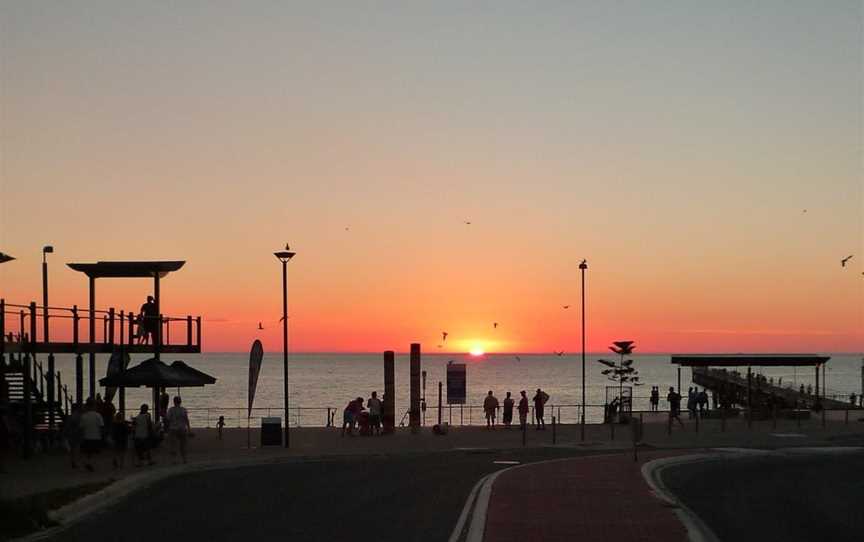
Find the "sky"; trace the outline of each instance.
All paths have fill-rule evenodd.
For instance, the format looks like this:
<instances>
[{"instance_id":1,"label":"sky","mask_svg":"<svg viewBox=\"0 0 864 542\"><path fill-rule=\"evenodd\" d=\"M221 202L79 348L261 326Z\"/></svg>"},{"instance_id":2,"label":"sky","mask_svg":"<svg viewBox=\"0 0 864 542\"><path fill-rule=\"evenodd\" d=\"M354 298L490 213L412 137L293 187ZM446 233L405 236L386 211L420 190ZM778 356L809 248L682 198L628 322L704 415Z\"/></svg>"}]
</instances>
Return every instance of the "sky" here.
<instances>
[{"instance_id":1,"label":"sky","mask_svg":"<svg viewBox=\"0 0 864 542\"><path fill-rule=\"evenodd\" d=\"M272 254L288 243L298 254L289 264L290 348L294 351L402 351L419 341L425 351L574 352L580 348L580 260L586 259L588 350L601 351L613 340L634 339L640 352L860 352L864 347L864 194L862 186L862 70L862 5L859 1L803 2L307 2L7 2L0 3L0 250L18 259L0 266L0 296L15 304L41 299L41 246L56 247L49 259L51 306L87 305L87 281L64 264L102 260L187 260L183 270L163 280L163 313L202 315L206 351L246 351L256 337L271 351L281 350L281 266ZM145 280L99 281L97 307L137 310L152 286ZM69 330L55 321L58 338Z\"/></svg>"}]
</instances>

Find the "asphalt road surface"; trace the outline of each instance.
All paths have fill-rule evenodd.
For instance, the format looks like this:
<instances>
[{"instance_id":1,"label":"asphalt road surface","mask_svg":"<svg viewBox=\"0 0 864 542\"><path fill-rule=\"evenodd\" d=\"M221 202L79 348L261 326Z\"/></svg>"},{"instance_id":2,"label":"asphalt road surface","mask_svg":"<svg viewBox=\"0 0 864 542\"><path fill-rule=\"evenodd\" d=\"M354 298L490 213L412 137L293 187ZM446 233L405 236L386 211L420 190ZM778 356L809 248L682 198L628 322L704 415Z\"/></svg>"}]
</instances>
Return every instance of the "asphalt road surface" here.
<instances>
[{"instance_id":1,"label":"asphalt road surface","mask_svg":"<svg viewBox=\"0 0 864 542\"><path fill-rule=\"evenodd\" d=\"M311 462L286 463L189 474L164 480L97 514L92 515L53 536L51 540L66 542L104 540L161 542L171 540L198 541L274 540L307 541L447 541L471 488L484 475L504 467L493 464L494 460L517 460L527 462L575 455L573 450L534 449L508 452L468 451L427 454L329 459Z\"/></svg>"},{"instance_id":2,"label":"asphalt road surface","mask_svg":"<svg viewBox=\"0 0 864 542\"><path fill-rule=\"evenodd\" d=\"M664 484L706 523L722 542L776 541L791 542L815 542L864 540L864 452L851 453L818 453L807 455L776 455L714 460L670 467L661 473Z\"/></svg>"}]
</instances>

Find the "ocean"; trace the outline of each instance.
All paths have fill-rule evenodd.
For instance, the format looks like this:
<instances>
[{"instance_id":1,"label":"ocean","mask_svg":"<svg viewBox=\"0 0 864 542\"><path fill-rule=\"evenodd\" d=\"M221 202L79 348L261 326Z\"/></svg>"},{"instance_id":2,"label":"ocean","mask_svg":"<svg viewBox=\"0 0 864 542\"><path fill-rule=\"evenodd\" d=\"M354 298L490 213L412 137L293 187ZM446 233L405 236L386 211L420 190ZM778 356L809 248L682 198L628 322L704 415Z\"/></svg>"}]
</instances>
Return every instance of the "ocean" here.
<instances>
[{"instance_id":1,"label":"ocean","mask_svg":"<svg viewBox=\"0 0 864 542\"><path fill-rule=\"evenodd\" d=\"M518 399L520 390L526 390L530 396L539 387L550 395L549 403L562 423L574 423L580 418L576 406L581 400L581 355L562 356L526 354L490 354L480 357L436 353L422 355L422 370L426 371L427 424L437 419L438 381L444 383L444 421L481 424L483 420L479 406L490 389L502 401L508 390ZM336 424L340 423L342 410L349 400L358 397L368 398L373 390L383 393L383 359L381 354L349 354L305 353L289 355L289 397L292 426L325 426L327 408L336 409ZM248 355L240 353L205 353L200 355L164 356L163 361L170 362L178 358L218 379L215 385L199 388L184 388L179 390L194 426L213 427L219 416L225 416L228 427L247 426ZM632 359L645 385L633 388L634 410L647 410L651 385L659 385L663 398L669 386L677 386L677 366L670 364L670 355L634 355ZM282 354L265 354L254 403L253 426L264 415L282 416ZM861 355L833 355L827 365L827 394L841 396L861 392ZM605 367L597 362L597 358L614 359L609 356L592 354L587 356L586 394L589 407L586 412L587 422L600 422L608 386L615 386L600 373ZM446 388L446 364L451 361L467 364L468 404L461 408L457 405L447 407ZM397 353L395 367L397 424L409 408L409 356ZM766 377L782 380L785 386L813 385L815 381L813 368L790 368L763 370ZM74 357L66 355L57 356L56 365L71 393L74 389ZM143 387L126 391L127 410L137 409L141 403L151 403L150 391ZM97 356L97 380L105 375L107 356ZM686 389L691 383L690 368L681 369L682 387ZM142 361L147 356L134 356L129 366ZM87 391L87 359L85 355L85 395ZM168 391L173 396L177 389Z\"/></svg>"}]
</instances>

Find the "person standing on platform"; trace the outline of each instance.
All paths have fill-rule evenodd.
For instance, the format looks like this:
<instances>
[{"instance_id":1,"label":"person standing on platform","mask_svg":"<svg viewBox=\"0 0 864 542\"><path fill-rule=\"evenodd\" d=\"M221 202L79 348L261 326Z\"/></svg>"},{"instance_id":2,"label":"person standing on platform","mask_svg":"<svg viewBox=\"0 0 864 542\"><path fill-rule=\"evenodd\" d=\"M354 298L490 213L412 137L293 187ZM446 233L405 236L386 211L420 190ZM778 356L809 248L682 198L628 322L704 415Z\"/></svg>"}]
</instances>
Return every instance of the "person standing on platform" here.
<instances>
[{"instance_id":1,"label":"person standing on platform","mask_svg":"<svg viewBox=\"0 0 864 542\"><path fill-rule=\"evenodd\" d=\"M496 413L499 406L499 400L492 394L494 393L490 390L484 400L484 410L487 424L487 428L494 429L495 423Z\"/></svg>"},{"instance_id":2,"label":"person standing on platform","mask_svg":"<svg viewBox=\"0 0 864 542\"><path fill-rule=\"evenodd\" d=\"M151 339L153 344L155 344L156 334L159 324L159 317L156 306L154 296L147 296L147 300L145 304L142 305L140 311L142 318L142 323L144 331L144 339L143 341L146 345Z\"/></svg>"},{"instance_id":3,"label":"person standing on platform","mask_svg":"<svg viewBox=\"0 0 864 542\"><path fill-rule=\"evenodd\" d=\"M373 391L370 398L367 400L367 404L369 415L370 433L381 436L381 424L382 404L381 400L377 398L377 392Z\"/></svg>"},{"instance_id":4,"label":"person standing on platform","mask_svg":"<svg viewBox=\"0 0 864 542\"><path fill-rule=\"evenodd\" d=\"M503 415L502 420L504 425L506 429L510 429L512 422L513 417L514 401L511 396L511 392L508 391L505 398L503 402Z\"/></svg>"},{"instance_id":5,"label":"person standing on platform","mask_svg":"<svg viewBox=\"0 0 864 542\"><path fill-rule=\"evenodd\" d=\"M536 424L536 430L545 430L544 409L546 403L549 399L549 395L538 388L534 397L533 398L535 412Z\"/></svg>"},{"instance_id":6,"label":"person standing on platform","mask_svg":"<svg viewBox=\"0 0 864 542\"><path fill-rule=\"evenodd\" d=\"M519 414L520 424L520 429L525 430L527 422L527 417L529 409L529 403L525 389L520 392L521 397L517 409Z\"/></svg>"},{"instance_id":7,"label":"person standing on platform","mask_svg":"<svg viewBox=\"0 0 864 542\"><path fill-rule=\"evenodd\" d=\"M172 455L176 455L178 449L183 463L187 463L187 439L191 432L191 426L188 417L188 413L185 408L180 405L182 401L180 396L175 396L173 401L175 405L168 410L166 420L168 427L168 432L172 450Z\"/></svg>"}]
</instances>

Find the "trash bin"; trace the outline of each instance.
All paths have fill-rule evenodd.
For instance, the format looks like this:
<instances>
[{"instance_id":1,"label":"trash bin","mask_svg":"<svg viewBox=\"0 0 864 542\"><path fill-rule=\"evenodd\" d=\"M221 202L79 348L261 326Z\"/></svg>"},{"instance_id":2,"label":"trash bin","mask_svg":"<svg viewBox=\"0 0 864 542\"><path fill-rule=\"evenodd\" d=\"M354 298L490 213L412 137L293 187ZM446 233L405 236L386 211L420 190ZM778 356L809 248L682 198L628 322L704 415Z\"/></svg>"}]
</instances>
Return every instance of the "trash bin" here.
<instances>
[{"instance_id":1,"label":"trash bin","mask_svg":"<svg viewBox=\"0 0 864 542\"><path fill-rule=\"evenodd\" d=\"M261 446L281 446L282 442L282 438L281 417L265 417L261 419Z\"/></svg>"}]
</instances>

